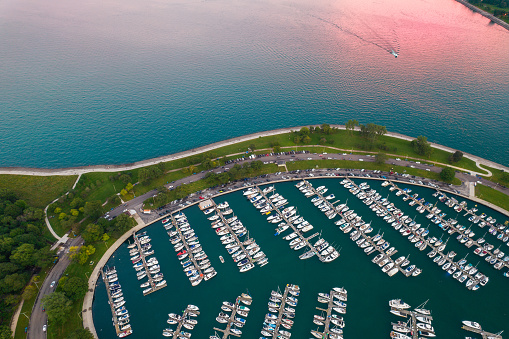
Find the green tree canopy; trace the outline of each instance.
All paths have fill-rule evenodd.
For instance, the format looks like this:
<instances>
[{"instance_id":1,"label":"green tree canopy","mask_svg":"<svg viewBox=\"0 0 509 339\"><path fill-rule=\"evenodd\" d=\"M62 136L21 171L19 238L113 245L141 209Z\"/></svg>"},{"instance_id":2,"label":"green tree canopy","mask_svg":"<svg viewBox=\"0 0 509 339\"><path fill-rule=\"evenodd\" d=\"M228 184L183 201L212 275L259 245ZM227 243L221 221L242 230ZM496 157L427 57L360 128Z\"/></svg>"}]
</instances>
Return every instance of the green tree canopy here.
<instances>
[{"instance_id":1,"label":"green tree canopy","mask_svg":"<svg viewBox=\"0 0 509 339\"><path fill-rule=\"evenodd\" d=\"M346 130L349 131L350 135L352 135L356 125L357 127L359 124L359 122L358 121L353 119L354 120L348 120L346 124Z\"/></svg>"},{"instance_id":2,"label":"green tree canopy","mask_svg":"<svg viewBox=\"0 0 509 339\"><path fill-rule=\"evenodd\" d=\"M85 204L84 209L84 213L85 215L93 220L97 220L102 214L103 213L102 208L102 204L100 200L95 200L97 201L90 201Z\"/></svg>"},{"instance_id":3,"label":"green tree canopy","mask_svg":"<svg viewBox=\"0 0 509 339\"><path fill-rule=\"evenodd\" d=\"M14 250L10 258L11 261L20 265L24 267L30 266L35 264L35 260L34 255L36 251L34 245L32 244L23 244L18 247L18 248Z\"/></svg>"},{"instance_id":4,"label":"green tree canopy","mask_svg":"<svg viewBox=\"0 0 509 339\"><path fill-rule=\"evenodd\" d=\"M388 157L385 153L379 152L375 157L375 163L380 165L385 164L385 163L388 159Z\"/></svg>"},{"instance_id":5,"label":"green tree canopy","mask_svg":"<svg viewBox=\"0 0 509 339\"><path fill-rule=\"evenodd\" d=\"M101 239L101 237L104 232L103 227L97 224L96 224L91 223L87 225L85 230L82 234L83 239L88 243L92 243L97 241Z\"/></svg>"},{"instance_id":6,"label":"green tree canopy","mask_svg":"<svg viewBox=\"0 0 509 339\"><path fill-rule=\"evenodd\" d=\"M449 167L444 167L440 173L440 175L441 179L445 181L450 182L455 178L455 171L454 169Z\"/></svg>"},{"instance_id":7,"label":"green tree canopy","mask_svg":"<svg viewBox=\"0 0 509 339\"><path fill-rule=\"evenodd\" d=\"M302 127L299 132L300 135L302 136L306 136L310 134L310 129L306 127Z\"/></svg>"},{"instance_id":8,"label":"green tree canopy","mask_svg":"<svg viewBox=\"0 0 509 339\"><path fill-rule=\"evenodd\" d=\"M74 301L81 299L84 297L88 289L87 283L84 279L74 276L69 278L65 281L63 285L59 285L64 292L66 296L70 299Z\"/></svg>"},{"instance_id":9,"label":"green tree canopy","mask_svg":"<svg viewBox=\"0 0 509 339\"><path fill-rule=\"evenodd\" d=\"M459 151L455 151L449 158L449 161L452 163L458 162L458 161L462 160L463 156L463 153Z\"/></svg>"},{"instance_id":10,"label":"green tree canopy","mask_svg":"<svg viewBox=\"0 0 509 339\"><path fill-rule=\"evenodd\" d=\"M42 301L47 313L49 321L58 324L62 324L67 318L72 308L72 301L67 298L63 292L54 292L50 294L43 297Z\"/></svg>"},{"instance_id":11,"label":"green tree canopy","mask_svg":"<svg viewBox=\"0 0 509 339\"><path fill-rule=\"evenodd\" d=\"M115 231L119 232L120 233L124 233L126 232L133 227L135 223L133 219L125 214L121 214L115 218L114 227Z\"/></svg>"},{"instance_id":12,"label":"green tree canopy","mask_svg":"<svg viewBox=\"0 0 509 339\"><path fill-rule=\"evenodd\" d=\"M433 152L433 148L432 148L430 143L428 142L426 137L421 135L422 136L418 136L418 138L413 140L411 144L413 148L416 153L427 157L430 158Z\"/></svg>"}]
</instances>

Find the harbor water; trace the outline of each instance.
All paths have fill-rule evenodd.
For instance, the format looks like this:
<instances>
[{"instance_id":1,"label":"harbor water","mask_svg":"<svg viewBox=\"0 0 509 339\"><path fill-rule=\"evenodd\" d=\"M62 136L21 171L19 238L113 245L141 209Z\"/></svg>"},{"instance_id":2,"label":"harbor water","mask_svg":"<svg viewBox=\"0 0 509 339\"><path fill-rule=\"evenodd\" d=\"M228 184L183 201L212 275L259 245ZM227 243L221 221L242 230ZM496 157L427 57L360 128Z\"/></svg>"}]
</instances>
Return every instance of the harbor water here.
<instances>
[{"instance_id":1,"label":"harbor water","mask_svg":"<svg viewBox=\"0 0 509 339\"><path fill-rule=\"evenodd\" d=\"M289 200L289 206L296 206L298 213L315 227L305 235L321 232L323 238L340 250L340 257L330 263L322 263L315 257L301 261L297 256L305 250L293 251L281 235L274 236L276 224L270 224L239 191L214 199L216 203L228 201L235 214L267 255L270 264L241 273L224 248L206 216L195 205L183 210L217 273L216 277L193 288L184 273L162 224L158 222L145 228L168 286L147 296L143 296L142 289L129 259L127 243L123 244L109 260L108 265L117 269L133 331L131 338L160 338L167 325L168 313L181 314L188 304L199 306L201 314L197 317L198 323L192 331L192 338L207 338L214 333L213 327L225 328L215 320L223 301L233 302L241 293L248 293L254 298L246 324L242 329L242 338L249 339L259 338L271 291L289 284L299 285L301 291L291 332L293 338L311 338L310 330L318 328L313 323L313 314L321 314L315 307L324 307L316 300L319 292L327 293L334 287L345 287L348 292L347 310L344 331L346 338L388 338L392 323L402 319L389 313L389 299L400 298L414 307L429 299L426 308L432 310L433 324L438 338L463 338L469 334L461 328L461 320L478 321L485 330L493 332L509 329L507 325L509 295L505 292L509 281L503 274L508 268L499 271L473 253L475 246L469 249L456 240L456 235L450 236L415 210L404 201L387 187L381 187L381 181L368 180L369 185L424 227L429 224L430 234L445 240L450 237L444 253L452 250L457 253L456 261L468 254L467 260L490 278L488 284L476 291L471 291L444 271L427 256L431 249L420 252L414 245L379 217L339 183L340 179L315 179L310 182L316 187L323 185L340 200L372 224L374 236L378 231L399 251L393 258L410 255L409 260L423 271L418 277L405 277L401 272L390 278L371 260L377 253L368 256L332 222L322 213L291 182L275 184L276 191ZM104 284L101 279L97 286L93 307L94 323L100 339L116 337ZM408 187L427 201L437 205L449 217L457 219L460 225L471 226L463 212L457 213L433 196L434 190L410 185L398 184L400 188ZM488 208L478 205L478 214L483 212L503 223L507 218ZM485 240L508 254L509 247L488 233ZM489 230L473 224L474 240L481 237ZM226 259L223 265L219 259L220 254ZM357 184L367 180L354 179ZM467 201L470 209L475 203Z\"/></svg>"},{"instance_id":2,"label":"harbor water","mask_svg":"<svg viewBox=\"0 0 509 339\"><path fill-rule=\"evenodd\" d=\"M15 166L54 168L101 164L123 164L170 154L246 134L280 128L322 123L343 124L349 119L384 125L391 131L415 137L425 135L431 141L509 165L509 116L509 32L453 0L327 0L195 1L173 0L92 0L72 2L60 0L2 0L0 4L0 61L0 113L0 167Z\"/></svg>"}]
</instances>

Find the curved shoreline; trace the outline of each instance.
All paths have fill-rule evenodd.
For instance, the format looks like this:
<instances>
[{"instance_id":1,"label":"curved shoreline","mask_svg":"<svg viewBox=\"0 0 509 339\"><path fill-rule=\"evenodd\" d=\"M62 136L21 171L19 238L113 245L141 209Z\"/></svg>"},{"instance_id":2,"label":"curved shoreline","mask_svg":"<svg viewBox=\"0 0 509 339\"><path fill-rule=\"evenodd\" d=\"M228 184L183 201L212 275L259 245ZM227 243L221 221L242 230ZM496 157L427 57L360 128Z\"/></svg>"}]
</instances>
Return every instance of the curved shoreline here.
<instances>
[{"instance_id":1,"label":"curved shoreline","mask_svg":"<svg viewBox=\"0 0 509 339\"><path fill-rule=\"evenodd\" d=\"M97 282L100 277L100 271L106 264L110 258L127 239L140 230L156 223L168 216L164 215L146 224L138 217L138 225L122 235L115 243L111 245L97 263L88 281L88 290L85 296L82 309L83 311L83 326L91 331L95 338L98 338L94 323L92 311L92 305L94 300L95 290ZM440 190L484 205L508 217L509 217L509 212L497 206L476 197L471 197L444 189ZM333 180L341 177L318 176L313 178L294 178L277 180L273 180L269 182L265 182L261 185L267 185L285 182L320 179L329 179ZM246 189L246 187L241 187L233 190L216 194L208 199L212 199L241 190ZM430 187L416 183L411 183L400 180L391 180L389 181L428 188ZM185 206L177 209L171 212L173 214L192 206L198 204L202 201L200 200ZM378 180L383 181L388 179L376 178L368 178L368 180ZM364 177L354 177L354 179L360 178L367 179Z\"/></svg>"},{"instance_id":2,"label":"curved shoreline","mask_svg":"<svg viewBox=\"0 0 509 339\"><path fill-rule=\"evenodd\" d=\"M30 168L20 167L0 167L0 174L23 175L45 176L64 175L62 176L73 175L79 175L92 172L116 172L136 169L156 164L181 159L193 155L204 153L219 148L237 143L253 140L258 138L288 133L299 130L303 127L310 127L308 126L298 126L294 127L278 129L254 133L217 142L189 150L155 158L138 161L133 163L117 165L95 165L74 167L57 169ZM464 156L469 159L475 161L478 166L483 165L509 172L509 167L497 163L480 157L475 155L463 152ZM388 132L384 135L408 141L414 140L416 138L394 132ZM454 153L456 149L430 142L432 147L449 152ZM336 125L332 124L329 126L341 129L346 129L346 125ZM309 125L316 127L321 125ZM355 130L361 130L357 126Z\"/></svg>"},{"instance_id":3,"label":"curved shoreline","mask_svg":"<svg viewBox=\"0 0 509 339\"><path fill-rule=\"evenodd\" d=\"M509 30L509 24L506 22L496 17L492 14L481 9L471 4L467 1L463 0L455 0L460 3L474 12L479 14L491 20L491 22L495 23L504 28L508 30Z\"/></svg>"}]
</instances>

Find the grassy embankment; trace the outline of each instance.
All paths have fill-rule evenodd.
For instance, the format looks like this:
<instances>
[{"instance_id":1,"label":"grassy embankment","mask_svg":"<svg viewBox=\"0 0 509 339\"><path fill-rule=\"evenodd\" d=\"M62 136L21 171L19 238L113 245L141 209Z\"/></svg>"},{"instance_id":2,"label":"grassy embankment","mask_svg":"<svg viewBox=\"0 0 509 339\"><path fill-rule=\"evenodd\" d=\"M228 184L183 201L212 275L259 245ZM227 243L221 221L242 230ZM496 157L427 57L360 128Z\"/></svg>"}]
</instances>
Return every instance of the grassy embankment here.
<instances>
[{"instance_id":1,"label":"grassy embankment","mask_svg":"<svg viewBox=\"0 0 509 339\"><path fill-rule=\"evenodd\" d=\"M483 4L473 4L477 7L489 13L494 15L500 19L508 23L509 23L509 12L509 7L501 7L485 3L481 3ZM501 14L498 14L503 12L507 13L505 14L507 15L499 15Z\"/></svg>"},{"instance_id":2,"label":"grassy embankment","mask_svg":"<svg viewBox=\"0 0 509 339\"><path fill-rule=\"evenodd\" d=\"M70 176L42 176L20 175L14 175L2 174L0 177L0 188L6 188L12 190L21 199L26 201L31 206L44 209L50 202L59 197L70 189L78 177L76 175Z\"/></svg>"},{"instance_id":3,"label":"grassy embankment","mask_svg":"<svg viewBox=\"0 0 509 339\"><path fill-rule=\"evenodd\" d=\"M482 199L500 207L508 211L509 211L509 196L501 192L489 187L482 185L478 184L475 189L475 193L478 198Z\"/></svg>"}]
</instances>

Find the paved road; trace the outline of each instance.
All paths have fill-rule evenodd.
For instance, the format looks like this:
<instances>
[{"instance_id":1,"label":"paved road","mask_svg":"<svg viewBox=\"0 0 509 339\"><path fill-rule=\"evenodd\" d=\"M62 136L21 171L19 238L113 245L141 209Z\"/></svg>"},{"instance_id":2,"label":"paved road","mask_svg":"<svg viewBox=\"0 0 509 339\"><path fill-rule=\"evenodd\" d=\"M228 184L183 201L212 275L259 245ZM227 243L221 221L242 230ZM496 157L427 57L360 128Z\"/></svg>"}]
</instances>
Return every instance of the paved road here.
<instances>
[{"instance_id":1,"label":"paved road","mask_svg":"<svg viewBox=\"0 0 509 339\"><path fill-rule=\"evenodd\" d=\"M58 282L70 262L70 259L68 255L69 246L76 246L80 245L84 242L81 237L70 239L65 245L65 249L59 256L60 259L47 276L41 287L29 322L29 326L27 338L34 339L39 339L46 338L46 333L43 332L43 325L47 323L47 317L46 313L42 311L42 298L47 295L55 291L56 285L54 287L50 287L52 281ZM51 324L47 325L51 327Z\"/></svg>"},{"instance_id":2,"label":"paved road","mask_svg":"<svg viewBox=\"0 0 509 339\"><path fill-rule=\"evenodd\" d=\"M195 174L166 185L175 187L182 184L187 184L203 178L209 172L215 172L219 173L229 169L237 163L241 164L245 162L256 160L260 160L266 163L283 160L288 163L292 161L328 159L333 160L345 160L371 162L375 161L375 156L349 154L345 153L323 154L305 153L307 154L300 154L275 156L266 156L261 158L241 160L241 158L236 162L214 169ZM479 182L483 184L497 189L509 195L509 189L501 187L485 179L474 176L467 173L457 172L456 175L463 183L460 187L452 186L429 179L415 179L411 176L407 177L403 177L401 172L399 175L387 173L374 174L373 171L349 170L342 169L334 172L343 175L350 173L354 173L358 175L386 176L387 178L407 181L410 183L421 183L426 184L431 183L468 196L470 192L470 183ZM155 189L143 195L139 196L109 212L109 216L117 216L126 210L130 209L134 209L139 212L143 202L158 193ZM442 169L441 167L427 165L410 160L396 158L394 159L389 159L385 162L392 165L403 166L427 170L431 172L439 173ZM140 215L146 224L160 217L155 212L147 215L140 213ZM294 177L306 177L314 173L302 171L295 174L283 173L279 176ZM248 180L247 183L259 182L273 180L277 177L274 173L263 179L257 178ZM185 202L178 202L167 206L167 210L175 209ZM222 188L216 188L214 193L221 189L228 189L239 185L238 182ZM315 169L321 173L331 171L326 169ZM196 195L187 200L194 201L199 197ZM208 192L204 192L203 195L213 195L212 191Z\"/></svg>"}]
</instances>

